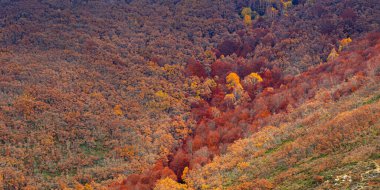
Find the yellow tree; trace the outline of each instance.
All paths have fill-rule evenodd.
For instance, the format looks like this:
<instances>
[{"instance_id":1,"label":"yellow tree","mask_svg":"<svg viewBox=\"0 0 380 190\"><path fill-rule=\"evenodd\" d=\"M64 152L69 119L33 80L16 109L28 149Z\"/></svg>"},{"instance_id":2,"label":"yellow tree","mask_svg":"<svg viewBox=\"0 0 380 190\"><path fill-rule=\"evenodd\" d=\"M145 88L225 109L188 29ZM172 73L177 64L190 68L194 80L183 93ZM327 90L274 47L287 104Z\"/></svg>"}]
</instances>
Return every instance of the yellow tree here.
<instances>
[{"instance_id":1,"label":"yellow tree","mask_svg":"<svg viewBox=\"0 0 380 190\"><path fill-rule=\"evenodd\" d=\"M231 89L236 87L236 86L240 85L240 78L236 73L232 72L228 75L227 75L226 79L227 87Z\"/></svg>"},{"instance_id":2,"label":"yellow tree","mask_svg":"<svg viewBox=\"0 0 380 190\"><path fill-rule=\"evenodd\" d=\"M124 115L123 114L123 112L121 108L121 105L116 105L113 110L114 110L114 114L118 116Z\"/></svg>"},{"instance_id":3,"label":"yellow tree","mask_svg":"<svg viewBox=\"0 0 380 190\"><path fill-rule=\"evenodd\" d=\"M335 48L333 48L328 56L327 61L333 60L337 58L339 55Z\"/></svg>"},{"instance_id":4,"label":"yellow tree","mask_svg":"<svg viewBox=\"0 0 380 190\"><path fill-rule=\"evenodd\" d=\"M244 22L247 26L248 25L252 24L252 11L250 7L246 7L242 9L241 14L243 16Z\"/></svg>"},{"instance_id":5,"label":"yellow tree","mask_svg":"<svg viewBox=\"0 0 380 190\"><path fill-rule=\"evenodd\" d=\"M352 42L352 39L350 37L342 39L339 43L339 49L338 50L339 52L343 50L342 49L348 45L348 44Z\"/></svg>"},{"instance_id":6,"label":"yellow tree","mask_svg":"<svg viewBox=\"0 0 380 190\"><path fill-rule=\"evenodd\" d=\"M263 81L262 77L257 73L253 72L252 73L248 75L245 77L244 76L244 81L242 82L253 83L261 82Z\"/></svg>"},{"instance_id":7,"label":"yellow tree","mask_svg":"<svg viewBox=\"0 0 380 190\"><path fill-rule=\"evenodd\" d=\"M227 87L231 90L232 88L232 91L233 99L231 95L226 95L227 99L227 101L233 100L234 98L235 102L237 100L240 98L244 91L244 90L240 82L240 77L235 73L233 72L228 75L227 75L226 79Z\"/></svg>"},{"instance_id":8,"label":"yellow tree","mask_svg":"<svg viewBox=\"0 0 380 190\"><path fill-rule=\"evenodd\" d=\"M224 98L224 101L226 105L230 107L231 106L236 102L236 99L234 94L226 94Z\"/></svg>"},{"instance_id":9,"label":"yellow tree","mask_svg":"<svg viewBox=\"0 0 380 190\"><path fill-rule=\"evenodd\" d=\"M167 178L159 180L156 184L154 190L184 190L188 189L187 185L185 184L181 184L177 182L172 179L167 177Z\"/></svg>"},{"instance_id":10,"label":"yellow tree","mask_svg":"<svg viewBox=\"0 0 380 190\"><path fill-rule=\"evenodd\" d=\"M245 15L244 18L244 24L247 25L251 25L252 24L252 20L251 15Z\"/></svg>"},{"instance_id":11,"label":"yellow tree","mask_svg":"<svg viewBox=\"0 0 380 190\"><path fill-rule=\"evenodd\" d=\"M241 12L241 14L244 18L245 15L247 15L251 16L252 12L252 11L250 7L244 7Z\"/></svg>"}]
</instances>

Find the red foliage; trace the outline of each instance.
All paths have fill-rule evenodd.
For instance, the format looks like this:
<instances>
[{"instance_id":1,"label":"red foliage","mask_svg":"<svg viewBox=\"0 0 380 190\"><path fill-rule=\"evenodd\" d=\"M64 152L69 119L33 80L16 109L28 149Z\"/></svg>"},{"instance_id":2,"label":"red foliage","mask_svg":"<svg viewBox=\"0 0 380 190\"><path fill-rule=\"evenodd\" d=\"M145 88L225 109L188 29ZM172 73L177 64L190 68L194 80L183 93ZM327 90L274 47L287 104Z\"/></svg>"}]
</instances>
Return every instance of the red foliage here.
<instances>
[{"instance_id":1,"label":"red foliage","mask_svg":"<svg viewBox=\"0 0 380 190\"><path fill-rule=\"evenodd\" d=\"M220 141L220 136L218 132L216 131L210 131L207 136L207 143L209 147L218 145Z\"/></svg>"},{"instance_id":2,"label":"red foliage","mask_svg":"<svg viewBox=\"0 0 380 190\"><path fill-rule=\"evenodd\" d=\"M193 157L190 162L189 167L191 169L197 168L198 167L203 166L209 162L209 159L207 157L201 156L196 156L198 157Z\"/></svg>"},{"instance_id":3,"label":"red foliage","mask_svg":"<svg viewBox=\"0 0 380 190\"><path fill-rule=\"evenodd\" d=\"M237 128L227 129L220 129L222 130L224 134L221 139L221 142L226 143L231 143L240 138L242 133L242 132L241 128L235 127Z\"/></svg>"},{"instance_id":4,"label":"red foliage","mask_svg":"<svg viewBox=\"0 0 380 190\"><path fill-rule=\"evenodd\" d=\"M202 135L196 135L193 140L192 143L192 150L193 152L200 149L200 148L204 146L204 142L202 137L200 136Z\"/></svg>"},{"instance_id":5,"label":"red foliage","mask_svg":"<svg viewBox=\"0 0 380 190\"><path fill-rule=\"evenodd\" d=\"M218 60L213 63L212 62L211 69L211 76L219 76L221 78L225 78L229 72L231 72L233 68L233 65L228 63Z\"/></svg>"},{"instance_id":6,"label":"red foliage","mask_svg":"<svg viewBox=\"0 0 380 190\"><path fill-rule=\"evenodd\" d=\"M208 76L207 75L206 71L204 67L200 62L195 60L194 58L190 58L187 62L186 68L185 70L185 74L188 76L196 76L204 78Z\"/></svg>"},{"instance_id":7,"label":"red foliage","mask_svg":"<svg viewBox=\"0 0 380 190\"><path fill-rule=\"evenodd\" d=\"M217 48L218 50L216 56L219 57L222 55L227 56L237 52L239 50L240 44L237 42L230 40L224 40L223 42L219 44Z\"/></svg>"},{"instance_id":8,"label":"red foliage","mask_svg":"<svg viewBox=\"0 0 380 190\"><path fill-rule=\"evenodd\" d=\"M180 150L176 152L172 160L171 162L170 160L169 166L174 172L178 179L181 179L182 173L185 167L189 165L190 161L189 154L188 154L184 151L180 149Z\"/></svg>"}]
</instances>

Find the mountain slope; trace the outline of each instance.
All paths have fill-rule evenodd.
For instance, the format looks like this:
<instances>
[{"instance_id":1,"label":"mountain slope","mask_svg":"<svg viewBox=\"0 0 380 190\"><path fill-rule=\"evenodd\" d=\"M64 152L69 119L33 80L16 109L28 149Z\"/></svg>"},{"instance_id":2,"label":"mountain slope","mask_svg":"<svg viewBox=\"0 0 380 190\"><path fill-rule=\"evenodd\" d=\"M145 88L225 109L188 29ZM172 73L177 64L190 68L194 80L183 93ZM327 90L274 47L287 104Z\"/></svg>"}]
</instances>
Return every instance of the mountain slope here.
<instances>
[{"instance_id":1,"label":"mountain slope","mask_svg":"<svg viewBox=\"0 0 380 190\"><path fill-rule=\"evenodd\" d=\"M286 1L274 0L232 1L128 0L124 1L104 0L95 1L59 0L0 0L0 189L174 189L178 188L199 189L229 188L234 189L268 189L342 188L358 186L378 187L378 118L380 3L376 0L357 0Z\"/></svg>"}]
</instances>

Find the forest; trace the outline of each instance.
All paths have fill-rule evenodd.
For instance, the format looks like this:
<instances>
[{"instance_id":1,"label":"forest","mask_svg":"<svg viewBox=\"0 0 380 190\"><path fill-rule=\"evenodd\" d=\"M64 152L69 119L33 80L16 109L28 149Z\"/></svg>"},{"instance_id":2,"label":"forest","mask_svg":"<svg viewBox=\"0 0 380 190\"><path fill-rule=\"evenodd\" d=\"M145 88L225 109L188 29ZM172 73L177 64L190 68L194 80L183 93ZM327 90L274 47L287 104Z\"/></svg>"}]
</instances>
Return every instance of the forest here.
<instances>
[{"instance_id":1,"label":"forest","mask_svg":"<svg viewBox=\"0 0 380 190\"><path fill-rule=\"evenodd\" d=\"M33 190L48 189L77 190L188 190L353 189L380 189L380 1L375 0L102 0L0 0L0 190Z\"/></svg>"}]
</instances>

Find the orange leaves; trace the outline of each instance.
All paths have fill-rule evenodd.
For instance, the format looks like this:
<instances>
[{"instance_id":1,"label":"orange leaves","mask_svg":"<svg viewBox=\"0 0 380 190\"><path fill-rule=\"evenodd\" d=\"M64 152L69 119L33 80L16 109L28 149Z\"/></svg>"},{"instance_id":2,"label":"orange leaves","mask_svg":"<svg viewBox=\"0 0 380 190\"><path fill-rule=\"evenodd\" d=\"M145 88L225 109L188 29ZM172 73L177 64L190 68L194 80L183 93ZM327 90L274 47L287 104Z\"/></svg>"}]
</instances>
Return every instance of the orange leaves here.
<instances>
[{"instance_id":1,"label":"orange leaves","mask_svg":"<svg viewBox=\"0 0 380 190\"><path fill-rule=\"evenodd\" d=\"M36 111L40 111L48 107L47 106L45 103L38 101L33 97L31 95L25 94L16 99L14 105L19 112L22 113L25 118L29 118L33 116L34 115Z\"/></svg>"},{"instance_id":2,"label":"orange leaves","mask_svg":"<svg viewBox=\"0 0 380 190\"><path fill-rule=\"evenodd\" d=\"M244 24L247 25L251 25L252 23L252 18L251 20L252 12L252 11L250 7L246 7L242 9L241 14L243 16Z\"/></svg>"},{"instance_id":3,"label":"orange leaves","mask_svg":"<svg viewBox=\"0 0 380 190\"><path fill-rule=\"evenodd\" d=\"M252 24L252 18L251 20L252 12L252 11L250 7L246 7L242 9L241 14L243 16L244 24L247 25L247 26Z\"/></svg>"},{"instance_id":4,"label":"orange leaves","mask_svg":"<svg viewBox=\"0 0 380 190\"><path fill-rule=\"evenodd\" d=\"M113 110L115 115L119 116L123 115L123 112L121 108L121 105L116 105Z\"/></svg>"},{"instance_id":5,"label":"orange leaves","mask_svg":"<svg viewBox=\"0 0 380 190\"><path fill-rule=\"evenodd\" d=\"M252 20L250 15L245 15L244 18L244 24L247 25L251 25L252 24Z\"/></svg>"},{"instance_id":6,"label":"orange leaves","mask_svg":"<svg viewBox=\"0 0 380 190\"><path fill-rule=\"evenodd\" d=\"M244 170L248 168L250 165L248 162L241 162L237 164L237 168L240 170Z\"/></svg>"},{"instance_id":7,"label":"orange leaves","mask_svg":"<svg viewBox=\"0 0 380 190\"><path fill-rule=\"evenodd\" d=\"M339 43L339 51L342 51L344 47L348 46L348 43L349 45L352 41L353 40L349 37L347 38L342 39Z\"/></svg>"},{"instance_id":8,"label":"orange leaves","mask_svg":"<svg viewBox=\"0 0 380 190\"><path fill-rule=\"evenodd\" d=\"M121 157L125 159L129 159L133 157L134 156L136 152L135 153L135 148L131 145L127 145L123 147L117 149L116 151L119 157Z\"/></svg>"},{"instance_id":9,"label":"orange leaves","mask_svg":"<svg viewBox=\"0 0 380 190\"><path fill-rule=\"evenodd\" d=\"M337 58L339 55L340 54L338 52L340 52L342 51L344 47L348 46L352 41L353 40L349 37L347 38L345 38L339 41L339 46L338 51L337 53L336 49L334 48L333 48L328 56L327 61L333 60Z\"/></svg>"},{"instance_id":10,"label":"orange leaves","mask_svg":"<svg viewBox=\"0 0 380 190\"><path fill-rule=\"evenodd\" d=\"M256 188L263 189L273 189L275 187L274 184L273 184L269 181L265 179L258 179L254 181Z\"/></svg>"}]
</instances>

